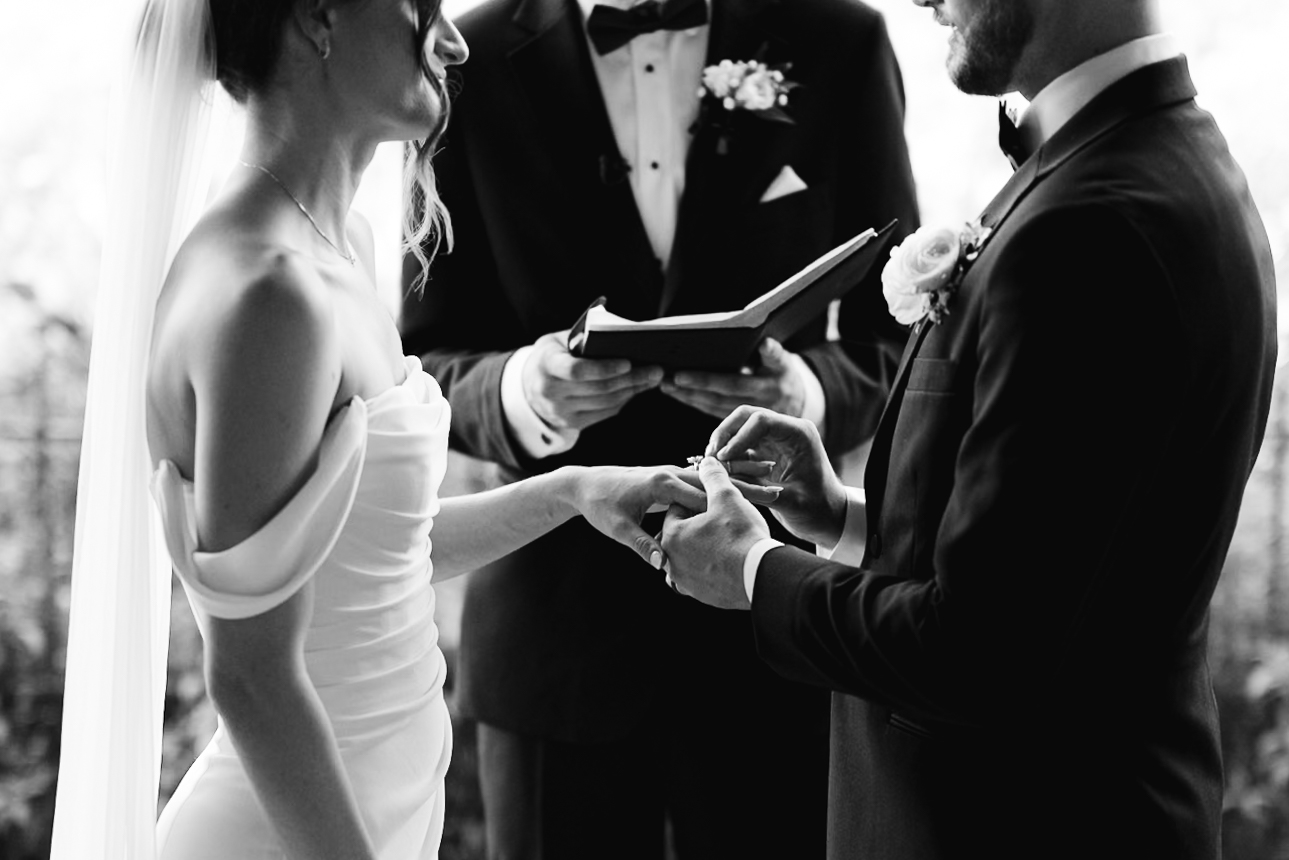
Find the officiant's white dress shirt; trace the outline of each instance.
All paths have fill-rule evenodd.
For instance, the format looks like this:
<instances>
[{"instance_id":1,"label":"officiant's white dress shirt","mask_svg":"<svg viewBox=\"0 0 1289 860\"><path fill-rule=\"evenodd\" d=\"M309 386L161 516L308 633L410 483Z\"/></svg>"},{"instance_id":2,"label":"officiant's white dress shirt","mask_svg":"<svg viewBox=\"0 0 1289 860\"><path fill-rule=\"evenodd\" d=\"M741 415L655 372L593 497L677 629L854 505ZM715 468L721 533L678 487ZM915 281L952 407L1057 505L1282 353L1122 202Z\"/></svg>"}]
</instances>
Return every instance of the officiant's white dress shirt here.
<instances>
[{"instance_id":1,"label":"officiant's white dress shirt","mask_svg":"<svg viewBox=\"0 0 1289 860\"><path fill-rule=\"evenodd\" d=\"M1045 143L1064 125L1106 88L1127 75L1145 66L1177 57L1181 54L1174 39L1167 34L1156 34L1134 40L1088 60L1056 78L1037 94L1022 116L1018 127L1035 149ZM830 550L820 548L819 556L857 567L863 558L866 536L866 503L863 488L846 487L848 502L845 526L837 545ZM767 551L784 544L768 538L755 543L745 557L743 568L744 585L750 602L752 598L759 563Z\"/></svg>"},{"instance_id":2,"label":"officiant's white dress shirt","mask_svg":"<svg viewBox=\"0 0 1289 860\"><path fill-rule=\"evenodd\" d=\"M706 57L710 24L679 31L662 30L637 36L621 48L600 56L588 39L588 49L619 150L629 169L628 178L650 245L665 271L671 253L679 205L685 185L685 163L691 136L689 130L698 114L703 65ZM501 396L504 414L519 442L531 457L542 458L567 451L577 442L578 430L549 427L531 407L522 389L522 371L533 350L531 346L518 349L503 368ZM801 358L794 355L790 358L803 379L806 392L803 416L822 427L825 401L821 383ZM578 0L585 25L597 0ZM603 0L602 4L624 9L637 5L637 0Z\"/></svg>"}]
</instances>

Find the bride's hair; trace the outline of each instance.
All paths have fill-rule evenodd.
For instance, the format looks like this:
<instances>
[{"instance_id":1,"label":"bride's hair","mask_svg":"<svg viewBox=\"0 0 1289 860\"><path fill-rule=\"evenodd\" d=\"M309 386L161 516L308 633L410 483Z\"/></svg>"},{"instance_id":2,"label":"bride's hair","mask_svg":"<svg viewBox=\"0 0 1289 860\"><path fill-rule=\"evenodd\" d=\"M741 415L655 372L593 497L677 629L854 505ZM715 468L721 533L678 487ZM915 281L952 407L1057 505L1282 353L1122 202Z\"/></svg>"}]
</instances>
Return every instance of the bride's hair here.
<instances>
[{"instance_id":1,"label":"bride's hair","mask_svg":"<svg viewBox=\"0 0 1289 860\"><path fill-rule=\"evenodd\" d=\"M441 0L415 0L418 22L416 45L422 71L438 95L441 111L437 124L424 140L409 142L405 149L404 191L405 207L403 223L404 250L416 260L420 269L413 282L413 289L421 289L427 277L429 264L443 243L450 249L454 240L450 217L438 194L432 161L450 114L450 96L438 75L434 74L425 55L424 46L432 27L441 13ZM296 0L209 0L215 55L215 77L233 99L240 104L266 85L280 53L283 34Z\"/></svg>"},{"instance_id":2,"label":"bride's hair","mask_svg":"<svg viewBox=\"0 0 1289 860\"><path fill-rule=\"evenodd\" d=\"M436 91L441 107L438 123L425 140L409 142L405 148L404 195L404 251L411 254L420 266L411 286L416 292L422 290L428 277L429 265L443 242L450 251L454 240L451 219L438 194L432 159L449 120L451 99L443 80L430 69L424 48L430 29L441 14L442 0L417 0L418 18L417 42L422 71Z\"/></svg>"}]
</instances>

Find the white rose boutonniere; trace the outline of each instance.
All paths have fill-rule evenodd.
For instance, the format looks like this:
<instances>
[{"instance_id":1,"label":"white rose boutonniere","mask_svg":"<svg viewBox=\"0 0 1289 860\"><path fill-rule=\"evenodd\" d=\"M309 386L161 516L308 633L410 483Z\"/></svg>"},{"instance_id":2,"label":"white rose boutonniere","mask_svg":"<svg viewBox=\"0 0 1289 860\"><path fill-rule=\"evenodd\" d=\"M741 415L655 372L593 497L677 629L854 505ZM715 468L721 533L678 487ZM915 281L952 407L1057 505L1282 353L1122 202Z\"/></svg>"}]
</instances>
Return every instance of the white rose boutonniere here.
<instances>
[{"instance_id":1,"label":"white rose boutonniere","mask_svg":"<svg viewBox=\"0 0 1289 860\"><path fill-rule=\"evenodd\" d=\"M690 131L694 132L704 125L714 126L718 131L717 150L720 154L727 154L733 114L743 112L768 120L792 124L793 120L786 111L790 91L798 85L784 76L791 67L790 62L772 66L755 59L746 61L725 60L704 69L698 94L701 100L699 117Z\"/></svg>"},{"instance_id":2,"label":"white rose boutonniere","mask_svg":"<svg viewBox=\"0 0 1289 860\"><path fill-rule=\"evenodd\" d=\"M967 270L976 259L993 230L973 221L960 230L940 227L922 227L893 249L882 274L883 291L891 313L901 325L912 325L925 318L938 325L948 313L948 303L959 287Z\"/></svg>"}]
</instances>

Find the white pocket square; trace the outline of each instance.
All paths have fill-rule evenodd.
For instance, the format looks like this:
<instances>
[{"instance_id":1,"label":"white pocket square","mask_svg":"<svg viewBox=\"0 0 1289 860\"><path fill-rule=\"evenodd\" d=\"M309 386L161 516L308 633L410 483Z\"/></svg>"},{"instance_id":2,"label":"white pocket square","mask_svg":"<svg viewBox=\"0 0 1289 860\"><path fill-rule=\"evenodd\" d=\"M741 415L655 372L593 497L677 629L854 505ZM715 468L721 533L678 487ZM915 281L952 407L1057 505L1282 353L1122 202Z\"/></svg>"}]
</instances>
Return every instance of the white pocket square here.
<instances>
[{"instance_id":1,"label":"white pocket square","mask_svg":"<svg viewBox=\"0 0 1289 860\"><path fill-rule=\"evenodd\" d=\"M760 198L762 204L806 189L807 185L796 173L790 165L785 165Z\"/></svg>"}]
</instances>

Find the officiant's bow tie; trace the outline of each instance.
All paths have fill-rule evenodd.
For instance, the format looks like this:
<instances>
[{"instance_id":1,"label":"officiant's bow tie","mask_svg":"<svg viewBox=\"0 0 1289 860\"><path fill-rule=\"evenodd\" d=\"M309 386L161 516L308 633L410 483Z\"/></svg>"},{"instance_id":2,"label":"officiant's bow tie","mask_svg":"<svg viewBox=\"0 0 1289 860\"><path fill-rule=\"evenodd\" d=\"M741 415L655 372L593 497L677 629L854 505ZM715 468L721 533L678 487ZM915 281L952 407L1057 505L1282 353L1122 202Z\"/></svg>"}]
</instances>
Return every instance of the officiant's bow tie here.
<instances>
[{"instance_id":1,"label":"officiant's bow tie","mask_svg":"<svg viewBox=\"0 0 1289 860\"><path fill-rule=\"evenodd\" d=\"M587 21L588 34L598 54L605 55L629 43L636 36L661 30L686 30L706 24L708 19L707 0L667 0L661 3L656 0L647 0L626 10L604 5L595 5Z\"/></svg>"},{"instance_id":2,"label":"officiant's bow tie","mask_svg":"<svg viewBox=\"0 0 1289 860\"><path fill-rule=\"evenodd\" d=\"M998 118L999 126L999 146L1015 171L1032 153L1031 147L1024 132L1018 127L1012 112L1007 106L1005 102L1000 101Z\"/></svg>"}]
</instances>

